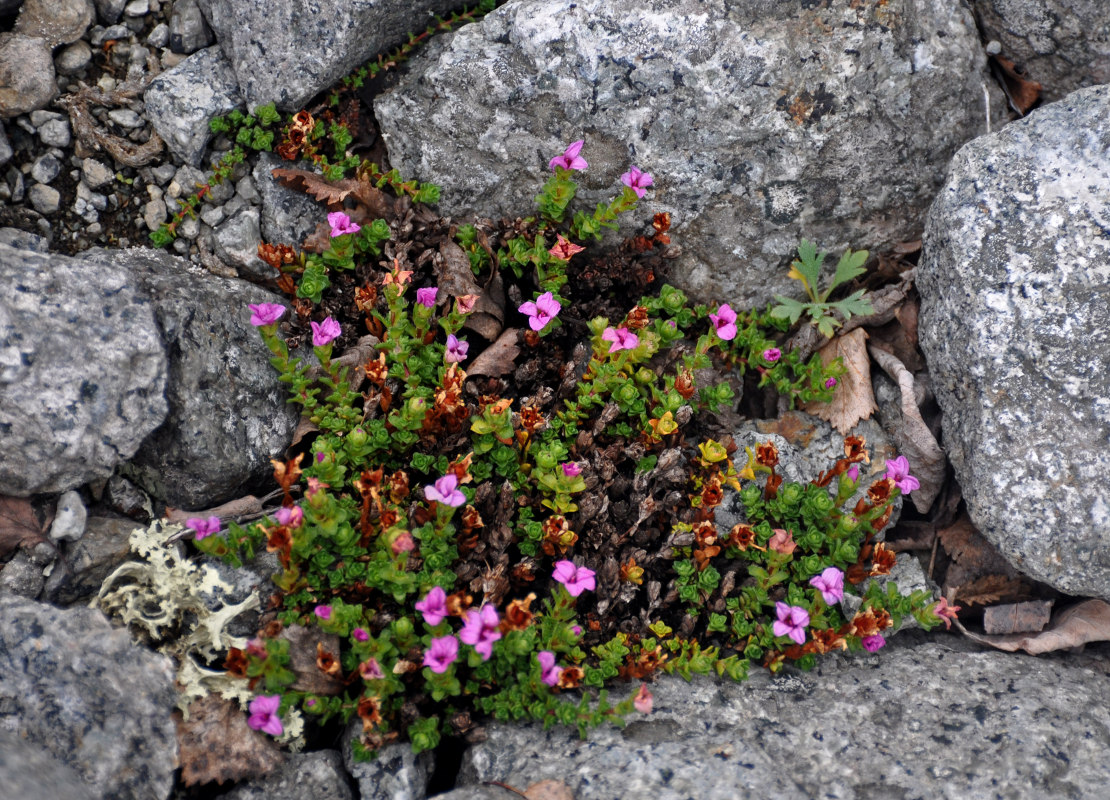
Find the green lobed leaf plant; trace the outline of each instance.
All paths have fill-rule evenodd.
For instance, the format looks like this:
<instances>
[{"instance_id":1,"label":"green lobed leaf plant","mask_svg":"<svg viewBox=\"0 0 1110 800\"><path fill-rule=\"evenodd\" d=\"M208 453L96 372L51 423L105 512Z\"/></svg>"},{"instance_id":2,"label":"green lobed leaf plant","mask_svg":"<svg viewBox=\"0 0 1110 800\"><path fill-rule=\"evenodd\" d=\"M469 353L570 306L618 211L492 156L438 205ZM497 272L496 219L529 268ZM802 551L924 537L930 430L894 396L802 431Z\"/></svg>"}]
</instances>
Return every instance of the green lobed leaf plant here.
<instances>
[{"instance_id":1,"label":"green lobed leaf plant","mask_svg":"<svg viewBox=\"0 0 1110 800\"><path fill-rule=\"evenodd\" d=\"M860 289L838 301L828 300L833 291L864 273L864 264L868 256L868 250L856 251L846 250L838 262L833 277L822 292L819 288L820 273L827 252L819 251L814 243L803 239L798 249L799 258L792 262L789 277L800 281L809 299L805 302L782 296L775 297L779 304L769 312L774 317L788 320L792 324L797 323L803 314L808 314L811 320L826 337L831 338L836 328L843 324L832 312L839 312L845 322L853 315L867 315L873 311L870 301L864 295L864 290Z\"/></svg>"},{"instance_id":2,"label":"green lobed leaf plant","mask_svg":"<svg viewBox=\"0 0 1110 800\"><path fill-rule=\"evenodd\" d=\"M733 405L730 384L698 377L715 363L752 376L793 400L828 399L842 366L799 361L774 346L783 322L772 311L736 313L725 302L712 311L670 285L636 303L621 320L595 316L584 325L589 357L572 393L553 408L467 389L465 329L477 297L451 296L412 269L396 258L382 275L378 261L393 232L383 219L360 228L341 212L332 212L330 248L304 264L295 293L302 302L319 303L336 271L379 276L356 294L367 327L378 332L375 351L356 375L331 352L342 326L323 310L313 311L313 360L293 354L280 333L283 305L254 305L252 317L294 402L317 431L309 452L274 466L284 500L260 522L217 532L203 520L192 520L198 549L237 565L264 549L277 555L275 619L242 649L231 648L225 666L253 689L251 726L276 735L293 711L317 721L360 719L363 756L402 737L418 752L465 731L483 716L587 729L651 710L648 686L616 703L607 694L615 679L644 681L656 673L727 675L742 681L754 661L776 671L788 661L806 669L831 650L875 650L909 614L930 629L945 615L925 591L903 596L894 585L871 581L890 572L895 557L877 540L907 479L896 470L868 482L858 470L869 459L862 439L846 439L844 456L810 484L783 482L771 443L740 452L730 439L686 440L696 418ZM537 198L539 210L494 250L471 225L456 232L476 275L500 274L534 288L520 308L537 342L562 326L570 261L582 246L638 206L643 174L632 168L619 195L589 212L568 212L577 190L571 145ZM580 505L601 479L597 447L628 450L627 479L679 464L682 470L668 505L643 512L663 534L657 554L605 568L607 553L586 547L590 526ZM603 637L589 598L603 585L639 598L645 617ZM319 632L315 670L332 679L328 689L299 680L283 629L297 626ZM728 489L739 493L744 519L726 528L715 517ZM421 190L365 164L359 169L400 192ZM814 260L804 245L802 274L815 286ZM652 599L652 583L675 598L671 607ZM838 277L854 273L855 255Z\"/></svg>"}]
</instances>

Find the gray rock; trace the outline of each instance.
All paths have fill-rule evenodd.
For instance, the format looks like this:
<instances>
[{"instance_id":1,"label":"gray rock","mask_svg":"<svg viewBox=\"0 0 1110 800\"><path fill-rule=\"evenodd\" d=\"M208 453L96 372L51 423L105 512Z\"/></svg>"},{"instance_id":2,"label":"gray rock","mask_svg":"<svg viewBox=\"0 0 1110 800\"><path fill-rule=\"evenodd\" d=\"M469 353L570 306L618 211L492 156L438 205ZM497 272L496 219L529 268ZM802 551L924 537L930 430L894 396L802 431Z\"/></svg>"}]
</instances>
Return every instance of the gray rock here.
<instances>
[{"instance_id":1,"label":"gray rock","mask_svg":"<svg viewBox=\"0 0 1110 800\"><path fill-rule=\"evenodd\" d=\"M154 517L151 501L148 495L128 480L119 475L114 475L106 482L104 500L114 510L132 519L147 522Z\"/></svg>"},{"instance_id":2,"label":"gray rock","mask_svg":"<svg viewBox=\"0 0 1110 800\"><path fill-rule=\"evenodd\" d=\"M166 46L169 40L169 27L164 23L158 23L151 31L146 40L146 44L153 48L161 48Z\"/></svg>"},{"instance_id":3,"label":"gray rock","mask_svg":"<svg viewBox=\"0 0 1110 800\"><path fill-rule=\"evenodd\" d=\"M1029 78L1042 83L1042 96L1048 101L1054 101L1079 88L1110 82L1110 7L1102 0L971 0L986 37L999 42L1002 56L1021 65Z\"/></svg>"},{"instance_id":4,"label":"gray rock","mask_svg":"<svg viewBox=\"0 0 1110 800\"><path fill-rule=\"evenodd\" d=\"M65 75L74 75L85 69L91 61L92 52L87 42L79 40L60 51L54 60L55 68L58 74Z\"/></svg>"},{"instance_id":5,"label":"gray rock","mask_svg":"<svg viewBox=\"0 0 1110 800\"><path fill-rule=\"evenodd\" d=\"M153 199L144 204L143 220L148 229L155 230L165 221L167 213L166 203L161 199Z\"/></svg>"},{"instance_id":6,"label":"gray rock","mask_svg":"<svg viewBox=\"0 0 1110 800\"><path fill-rule=\"evenodd\" d=\"M5 676L0 688L0 731L18 732L78 773L100 798L119 800L162 800L169 797L179 756L172 714L176 698L173 667L169 659L135 645L125 630L113 629L102 613L86 608L65 611L20 598L0 594L0 672Z\"/></svg>"},{"instance_id":7,"label":"gray rock","mask_svg":"<svg viewBox=\"0 0 1110 800\"><path fill-rule=\"evenodd\" d=\"M1103 703L1076 704L1075 697L1100 697L1110 690L1110 670L1101 658L1041 657L977 651L953 636L925 642L920 634L907 634L875 654L824 656L812 674L786 669L778 677L756 668L744 685L696 676L691 684L666 676L651 685L655 709L649 716L635 715L623 730L602 726L582 742L574 731L531 725L490 724L488 740L464 753L459 787L495 780L522 787L547 779L565 782L576 800L647 797L658 800L834 797L852 800L869 798L958 797L962 800L1101 796L1110 768L1102 757L1104 738L1088 734L1110 726L1110 712Z\"/></svg>"},{"instance_id":8,"label":"gray rock","mask_svg":"<svg viewBox=\"0 0 1110 800\"><path fill-rule=\"evenodd\" d=\"M186 217L181 222L177 229L178 236L182 239L191 241L197 238L200 230L200 223L194 217Z\"/></svg>"},{"instance_id":9,"label":"gray rock","mask_svg":"<svg viewBox=\"0 0 1110 800\"><path fill-rule=\"evenodd\" d=\"M95 4L100 18L105 24L110 25L117 23L121 17L127 0L95 0Z\"/></svg>"},{"instance_id":10,"label":"gray rock","mask_svg":"<svg viewBox=\"0 0 1110 800\"><path fill-rule=\"evenodd\" d=\"M27 196L33 208L41 214L48 215L56 213L60 206L61 195L55 188L36 182L27 192Z\"/></svg>"},{"instance_id":11,"label":"gray rock","mask_svg":"<svg viewBox=\"0 0 1110 800\"><path fill-rule=\"evenodd\" d=\"M92 0L25 0L19 16L13 29L15 33L38 38L45 40L50 47L75 42L83 36L95 17L95 8Z\"/></svg>"},{"instance_id":12,"label":"gray rock","mask_svg":"<svg viewBox=\"0 0 1110 800\"><path fill-rule=\"evenodd\" d=\"M0 301L0 431L4 434L6 454L0 461L0 493L18 496L68 490L97 478L108 478L117 464L133 455L144 438L161 423L168 409L163 394L166 383L167 363L150 302L135 289L133 277L123 268L55 254L40 254L0 244L0 273L8 290Z\"/></svg>"},{"instance_id":13,"label":"gray rock","mask_svg":"<svg viewBox=\"0 0 1110 800\"><path fill-rule=\"evenodd\" d=\"M164 185L173 179L177 171L175 166L171 163L165 163L157 166L152 169L152 173L159 185Z\"/></svg>"},{"instance_id":14,"label":"gray rock","mask_svg":"<svg viewBox=\"0 0 1110 800\"><path fill-rule=\"evenodd\" d=\"M209 226L214 227L219 225L225 219L225 213L222 206L210 206L206 205L200 212L200 220Z\"/></svg>"},{"instance_id":15,"label":"gray rock","mask_svg":"<svg viewBox=\"0 0 1110 800\"><path fill-rule=\"evenodd\" d=\"M262 152L253 171L253 180L261 196L261 232L265 241L272 243L288 243L297 246L313 231L318 223L326 218L326 210L306 193L292 190L281 185L272 175L272 169L290 165L272 153Z\"/></svg>"},{"instance_id":16,"label":"gray rock","mask_svg":"<svg viewBox=\"0 0 1110 800\"><path fill-rule=\"evenodd\" d=\"M47 121L38 128L39 137L43 144L52 147L64 148L69 146L71 142L71 133L68 120L64 119L56 119Z\"/></svg>"},{"instance_id":17,"label":"gray rock","mask_svg":"<svg viewBox=\"0 0 1110 800\"><path fill-rule=\"evenodd\" d=\"M655 176L645 212L670 211L681 252L672 280L698 299L758 305L776 293L796 293L786 269L803 235L836 253L847 245L879 247L914 235L957 147L984 130L984 58L971 14L948 0L893 0L880 6L847 0L813 3L640 0L513 0L416 58L395 89L375 99L375 110L392 164L408 177L438 183L443 189L440 211L453 216L514 216L530 214L534 196L549 174L548 160L582 137L590 166L580 177L579 207L589 209L623 190L618 177L633 164ZM927 129L917 122L923 115L938 121Z\"/></svg>"},{"instance_id":18,"label":"gray rock","mask_svg":"<svg viewBox=\"0 0 1110 800\"><path fill-rule=\"evenodd\" d=\"M72 489L63 493L57 502L54 521L51 526L49 534L51 539L55 542L65 541L76 542L84 535L86 526L87 510L79 493Z\"/></svg>"},{"instance_id":19,"label":"gray rock","mask_svg":"<svg viewBox=\"0 0 1110 800\"><path fill-rule=\"evenodd\" d=\"M360 736L362 731L362 724L356 717L349 725L343 737L343 760L347 771L358 784L361 800L425 800L427 786L435 761L432 750L414 754L410 744L390 744L381 748L375 761L355 762L351 743Z\"/></svg>"},{"instance_id":20,"label":"gray rock","mask_svg":"<svg viewBox=\"0 0 1110 800\"><path fill-rule=\"evenodd\" d=\"M266 778L253 780L239 786L224 796L225 800L310 800L314 798L326 798L330 800L349 800L353 797L344 772L342 758L338 751L326 750L317 752L293 755L285 763Z\"/></svg>"},{"instance_id":21,"label":"gray rock","mask_svg":"<svg viewBox=\"0 0 1110 800\"><path fill-rule=\"evenodd\" d=\"M46 598L52 602L68 605L95 596L109 574L132 557L129 542L130 533L139 525L132 520L103 517L90 517L87 521L85 535L77 542L67 547L65 555L65 569L69 571L68 579L61 584L57 590Z\"/></svg>"},{"instance_id":22,"label":"gray rock","mask_svg":"<svg viewBox=\"0 0 1110 800\"><path fill-rule=\"evenodd\" d=\"M11 158L14 152L5 132L2 124L0 124L0 166L7 163Z\"/></svg>"},{"instance_id":23,"label":"gray rock","mask_svg":"<svg viewBox=\"0 0 1110 800\"><path fill-rule=\"evenodd\" d=\"M4 244L14 248L42 253L49 253L49 240L44 237L11 227L0 228L0 244ZM4 375L0 371L0 376Z\"/></svg>"},{"instance_id":24,"label":"gray rock","mask_svg":"<svg viewBox=\"0 0 1110 800\"><path fill-rule=\"evenodd\" d=\"M5 175L10 197L12 203L17 203L21 202L25 194L25 187L22 172L11 165Z\"/></svg>"},{"instance_id":25,"label":"gray rock","mask_svg":"<svg viewBox=\"0 0 1110 800\"><path fill-rule=\"evenodd\" d=\"M285 111L298 111L310 98L379 53L405 41L410 32L422 32L435 14L442 15L465 4L454 0L413 0L407 3L349 2L345 0L321 0L313 4L276 4L262 0L199 0L203 12L234 67L244 97L250 109L272 101Z\"/></svg>"},{"instance_id":26,"label":"gray rock","mask_svg":"<svg viewBox=\"0 0 1110 800\"><path fill-rule=\"evenodd\" d=\"M220 205L228 202L235 195L235 187L232 181L228 180L224 180L220 182L212 184L209 194L209 202L216 205Z\"/></svg>"},{"instance_id":27,"label":"gray rock","mask_svg":"<svg viewBox=\"0 0 1110 800\"><path fill-rule=\"evenodd\" d=\"M106 28L93 28L89 36L89 40L93 47L101 47L106 41L113 40L127 40L131 39L132 33L126 25L120 24L114 24Z\"/></svg>"},{"instance_id":28,"label":"gray rock","mask_svg":"<svg viewBox=\"0 0 1110 800\"><path fill-rule=\"evenodd\" d=\"M180 54L191 54L212 44L214 40L213 35L196 0L175 0L169 24L169 44L172 52Z\"/></svg>"},{"instance_id":29,"label":"gray rock","mask_svg":"<svg viewBox=\"0 0 1110 800\"><path fill-rule=\"evenodd\" d=\"M173 199L181 197L187 198L196 192L199 186L206 182L205 174L193 166L186 165L179 168L165 193L166 197Z\"/></svg>"},{"instance_id":30,"label":"gray rock","mask_svg":"<svg viewBox=\"0 0 1110 800\"><path fill-rule=\"evenodd\" d=\"M173 154L188 164L198 167L210 135L209 123L212 118L228 112L240 105L242 101L231 65L217 46L198 51L173 68L162 73L150 83L144 96L147 117Z\"/></svg>"},{"instance_id":31,"label":"gray rock","mask_svg":"<svg viewBox=\"0 0 1110 800\"><path fill-rule=\"evenodd\" d=\"M132 17L141 17L147 15L150 11L150 5L149 0L132 0L124 8L125 15Z\"/></svg>"},{"instance_id":32,"label":"gray rock","mask_svg":"<svg viewBox=\"0 0 1110 800\"><path fill-rule=\"evenodd\" d=\"M49 46L43 39L14 33L0 33L0 119L14 117L46 106L56 93L54 65Z\"/></svg>"},{"instance_id":33,"label":"gray rock","mask_svg":"<svg viewBox=\"0 0 1110 800\"><path fill-rule=\"evenodd\" d=\"M269 362L269 352L249 322L248 303L283 302L280 298L246 281L218 278L182 259L160 251L139 248L123 251L90 250L84 255L97 263L110 263L128 271L132 280L151 301L167 352L173 353L165 394L170 410L165 422L147 438L127 466L127 477L158 499L178 508L206 508L242 494L248 485L267 481L273 473L269 460L286 450L297 421L297 412L286 404L287 391Z\"/></svg>"},{"instance_id":34,"label":"gray rock","mask_svg":"<svg viewBox=\"0 0 1110 800\"><path fill-rule=\"evenodd\" d=\"M143 119L138 113L131 109L123 108L112 109L107 113L112 122L124 128L132 129L143 126Z\"/></svg>"},{"instance_id":35,"label":"gray rock","mask_svg":"<svg viewBox=\"0 0 1110 800\"><path fill-rule=\"evenodd\" d=\"M235 187L236 194L245 201L252 204L259 204L261 201L261 197L251 177L249 175L242 178L236 182Z\"/></svg>"},{"instance_id":36,"label":"gray rock","mask_svg":"<svg viewBox=\"0 0 1110 800\"><path fill-rule=\"evenodd\" d=\"M82 781L81 776L69 766L51 755L46 749L27 740L17 733L0 731L0 783L9 797L30 800L37 798L54 798L68 800L96 800L98 795Z\"/></svg>"},{"instance_id":37,"label":"gray rock","mask_svg":"<svg viewBox=\"0 0 1110 800\"><path fill-rule=\"evenodd\" d=\"M949 180L929 213L917 285L921 295L920 338L943 417L944 443L974 524L1018 570L1070 594L1110 596L1110 357L1110 205L1110 85L1079 91L963 148L953 161Z\"/></svg>"},{"instance_id":38,"label":"gray rock","mask_svg":"<svg viewBox=\"0 0 1110 800\"><path fill-rule=\"evenodd\" d=\"M45 153L34 161L29 177L38 182L44 184L49 184L60 174L62 167L61 161L51 153Z\"/></svg>"},{"instance_id":39,"label":"gray rock","mask_svg":"<svg viewBox=\"0 0 1110 800\"><path fill-rule=\"evenodd\" d=\"M263 279L274 277L273 269L258 257L257 250L261 240L259 221L260 214L258 207L248 207L220 224L214 231L214 242L216 253L226 263L243 272Z\"/></svg>"},{"instance_id":40,"label":"gray rock","mask_svg":"<svg viewBox=\"0 0 1110 800\"><path fill-rule=\"evenodd\" d=\"M0 569L0 591L6 591L24 598L37 599L43 590L45 583L42 566L36 565L28 554L20 550L5 564Z\"/></svg>"},{"instance_id":41,"label":"gray rock","mask_svg":"<svg viewBox=\"0 0 1110 800\"><path fill-rule=\"evenodd\" d=\"M81 170L84 183L91 189L97 189L108 185L114 178L115 173L110 168L102 162L91 158L86 158L82 163Z\"/></svg>"}]
</instances>

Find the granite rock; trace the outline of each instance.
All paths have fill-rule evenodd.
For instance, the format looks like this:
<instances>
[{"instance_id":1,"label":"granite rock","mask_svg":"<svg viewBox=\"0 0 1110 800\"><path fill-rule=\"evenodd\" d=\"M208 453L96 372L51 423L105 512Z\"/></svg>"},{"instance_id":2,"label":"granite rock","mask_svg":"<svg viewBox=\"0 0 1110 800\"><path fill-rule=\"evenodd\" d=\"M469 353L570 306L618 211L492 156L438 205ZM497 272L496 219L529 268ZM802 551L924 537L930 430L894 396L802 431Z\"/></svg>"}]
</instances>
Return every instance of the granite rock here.
<instances>
[{"instance_id":1,"label":"granite rock","mask_svg":"<svg viewBox=\"0 0 1110 800\"><path fill-rule=\"evenodd\" d=\"M356 718L347 728L343 738L343 758L347 771L358 784L361 800L425 800L427 785L434 767L434 753L429 751L414 755L409 744L389 744L380 749L376 760L365 762L355 762L351 743L360 736L362 731L361 722Z\"/></svg>"},{"instance_id":2,"label":"granite rock","mask_svg":"<svg viewBox=\"0 0 1110 800\"><path fill-rule=\"evenodd\" d=\"M41 38L12 33L0 33L0 119L11 118L46 106L57 92L54 67L50 46Z\"/></svg>"},{"instance_id":3,"label":"granite rock","mask_svg":"<svg viewBox=\"0 0 1110 800\"><path fill-rule=\"evenodd\" d=\"M66 545L63 561L54 570L66 570L67 576L52 586L53 591L43 598L51 602L66 605L95 596L106 578L117 567L132 557L129 540L131 532L139 525L135 522L127 519L94 516L87 519L85 535L77 542Z\"/></svg>"},{"instance_id":4,"label":"granite rock","mask_svg":"<svg viewBox=\"0 0 1110 800\"><path fill-rule=\"evenodd\" d=\"M265 152L260 154L252 174L261 198L261 233L264 241L271 243L289 243L298 247L326 216L326 209L307 194L284 187L272 175L272 169L291 166L275 155Z\"/></svg>"},{"instance_id":5,"label":"granite rock","mask_svg":"<svg viewBox=\"0 0 1110 800\"><path fill-rule=\"evenodd\" d=\"M336 750L321 751L294 755L270 775L263 779L253 780L238 786L229 793L223 796L225 800L329 800L349 800L353 797L343 765L342 755Z\"/></svg>"},{"instance_id":6,"label":"granite rock","mask_svg":"<svg viewBox=\"0 0 1110 800\"><path fill-rule=\"evenodd\" d=\"M69 44L82 38L95 17L95 8L92 0L25 0L13 29L15 33L44 40L50 48L60 44Z\"/></svg>"},{"instance_id":7,"label":"granite rock","mask_svg":"<svg viewBox=\"0 0 1110 800\"><path fill-rule=\"evenodd\" d=\"M100 796L82 781L81 776L72 768L50 754L46 749L27 740L19 734L0 731L0 784L9 797L30 800L41 798L72 800L95 800Z\"/></svg>"},{"instance_id":8,"label":"granite rock","mask_svg":"<svg viewBox=\"0 0 1110 800\"><path fill-rule=\"evenodd\" d=\"M953 161L948 182L929 212L917 285L921 295L920 340L943 417L943 440L974 524L1019 571L1068 593L1110 597L1110 362L1110 164L1110 85L1081 90L963 148Z\"/></svg>"}]
</instances>

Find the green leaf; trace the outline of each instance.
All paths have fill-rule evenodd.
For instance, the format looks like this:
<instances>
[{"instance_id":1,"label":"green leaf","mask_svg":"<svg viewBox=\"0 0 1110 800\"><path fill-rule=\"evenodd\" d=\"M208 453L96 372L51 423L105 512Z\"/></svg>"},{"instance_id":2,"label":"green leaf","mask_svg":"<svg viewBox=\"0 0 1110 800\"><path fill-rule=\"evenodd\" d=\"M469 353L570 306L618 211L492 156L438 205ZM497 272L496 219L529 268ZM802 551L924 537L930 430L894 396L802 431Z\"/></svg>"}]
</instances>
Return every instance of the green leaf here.
<instances>
[{"instance_id":1,"label":"green leaf","mask_svg":"<svg viewBox=\"0 0 1110 800\"><path fill-rule=\"evenodd\" d=\"M862 250L854 252L848 249L842 256L837 265L832 282L821 299L826 299L829 293L838 286L851 280L865 272L863 266L868 256L868 251Z\"/></svg>"},{"instance_id":2,"label":"green leaf","mask_svg":"<svg viewBox=\"0 0 1110 800\"><path fill-rule=\"evenodd\" d=\"M791 298L776 295L774 299L780 303L780 305L773 307L770 312L771 317L788 319L792 325L797 322L801 315L806 309L807 305Z\"/></svg>"},{"instance_id":3,"label":"green leaf","mask_svg":"<svg viewBox=\"0 0 1110 800\"><path fill-rule=\"evenodd\" d=\"M833 337L835 327L839 327L841 324L831 317L825 316L820 319L817 324L819 331L825 336L830 339Z\"/></svg>"},{"instance_id":4,"label":"green leaf","mask_svg":"<svg viewBox=\"0 0 1110 800\"><path fill-rule=\"evenodd\" d=\"M806 281L811 289L816 289L822 264L827 254L825 251L818 252L817 247L813 242L803 239L798 248L799 259L792 262L792 266Z\"/></svg>"},{"instance_id":5,"label":"green leaf","mask_svg":"<svg viewBox=\"0 0 1110 800\"><path fill-rule=\"evenodd\" d=\"M863 296L865 291L861 289L832 305L843 314L847 320L853 315L867 315L873 313L873 308L869 299Z\"/></svg>"}]
</instances>

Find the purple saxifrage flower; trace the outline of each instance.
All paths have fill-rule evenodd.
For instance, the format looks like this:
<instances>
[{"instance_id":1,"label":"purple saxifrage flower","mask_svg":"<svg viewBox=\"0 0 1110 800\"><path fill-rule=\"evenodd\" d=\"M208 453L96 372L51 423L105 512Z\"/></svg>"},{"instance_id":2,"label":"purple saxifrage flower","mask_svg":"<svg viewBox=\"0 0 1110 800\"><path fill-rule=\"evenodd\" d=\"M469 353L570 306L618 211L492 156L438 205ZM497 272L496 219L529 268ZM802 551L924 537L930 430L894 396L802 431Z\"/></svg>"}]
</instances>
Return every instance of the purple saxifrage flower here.
<instances>
[{"instance_id":1,"label":"purple saxifrage flower","mask_svg":"<svg viewBox=\"0 0 1110 800\"><path fill-rule=\"evenodd\" d=\"M284 315L286 308L280 304L268 303L250 304L248 307L252 313L250 320L251 325L258 327L273 324Z\"/></svg>"},{"instance_id":2,"label":"purple saxifrage flower","mask_svg":"<svg viewBox=\"0 0 1110 800\"><path fill-rule=\"evenodd\" d=\"M430 287L428 288L419 288L416 292L416 299L419 304L428 308L434 308L438 292L438 287Z\"/></svg>"},{"instance_id":3,"label":"purple saxifrage flower","mask_svg":"<svg viewBox=\"0 0 1110 800\"><path fill-rule=\"evenodd\" d=\"M762 356L767 363L774 363L778 361L782 355L780 349L772 347L763 351Z\"/></svg>"},{"instance_id":4,"label":"purple saxifrage flower","mask_svg":"<svg viewBox=\"0 0 1110 800\"><path fill-rule=\"evenodd\" d=\"M788 605L778 600L776 604L776 612L777 620L773 625L773 632L775 636L787 636L800 645L804 643L806 638L805 627L810 623L809 613L801 607Z\"/></svg>"},{"instance_id":5,"label":"purple saxifrage flower","mask_svg":"<svg viewBox=\"0 0 1110 800\"><path fill-rule=\"evenodd\" d=\"M423 665L429 667L434 673L439 674L446 672L449 666L457 659L459 646L458 641L452 634L444 637L432 638L428 650L424 653Z\"/></svg>"},{"instance_id":6,"label":"purple saxifrage flower","mask_svg":"<svg viewBox=\"0 0 1110 800\"><path fill-rule=\"evenodd\" d=\"M909 473L910 467L908 460L905 456L900 456L887 462L887 471L884 477L894 480L895 484L903 494L908 494L920 487L920 481Z\"/></svg>"},{"instance_id":7,"label":"purple saxifrage flower","mask_svg":"<svg viewBox=\"0 0 1110 800\"><path fill-rule=\"evenodd\" d=\"M369 640L369 633L364 628L356 627L352 632L352 636L356 641L365 642Z\"/></svg>"},{"instance_id":8,"label":"purple saxifrage flower","mask_svg":"<svg viewBox=\"0 0 1110 800\"><path fill-rule=\"evenodd\" d=\"M843 599L844 591L844 573L836 567L828 567L820 574L812 577L809 582L811 586L819 590L826 604L832 605Z\"/></svg>"},{"instance_id":9,"label":"purple saxifrage flower","mask_svg":"<svg viewBox=\"0 0 1110 800\"><path fill-rule=\"evenodd\" d=\"M329 316L321 323L311 322L313 346L317 347L322 347L328 344L341 335L341 326L336 320Z\"/></svg>"},{"instance_id":10,"label":"purple saxifrage flower","mask_svg":"<svg viewBox=\"0 0 1110 800\"><path fill-rule=\"evenodd\" d=\"M577 140L566 147L562 155L552 158L549 162L549 167L553 172L558 167L569 170L576 170L580 171L588 168L588 163L579 154L584 144L584 140Z\"/></svg>"},{"instance_id":11,"label":"purple saxifrage flower","mask_svg":"<svg viewBox=\"0 0 1110 800\"><path fill-rule=\"evenodd\" d=\"M453 334L449 334L447 338L447 342L444 359L448 363L457 363L465 360L470 345L465 340L460 340Z\"/></svg>"},{"instance_id":12,"label":"purple saxifrage flower","mask_svg":"<svg viewBox=\"0 0 1110 800\"><path fill-rule=\"evenodd\" d=\"M535 331L541 331L558 315L561 309L561 304L554 297L552 292L545 292L534 301L525 302L519 306L518 310L529 317L529 327Z\"/></svg>"},{"instance_id":13,"label":"purple saxifrage flower","mask_svg":"<svg viewBox=\"0 0 1110 800\"><path fill-rule=\"evenodd\" d=\"M556 657L554 653L550 651L541 651L537 653L537 659L541 667L541 680L547 685L552 687L558 684L562 668L555 665Z\"/></svg>"},{"instance_id":14,"label":"purple saxifrage flower","mask_svg":"<svg viewBox=\"0 0 1110 800\"><path fill-rule=\"evenodd\" d=\"M570 560L563 560L556 563L553 573L553 578L564 586L572 597L577 597L587 590L592 591L596 588L595 572L585 567L576 567Z\"/></svg>"},{"instance_id":15,"label":"purple saxifrage flower","mask_svg":"<svg viewBox=\"0 0 1110 800\"><path fill-rule=\"evenodd\" d=\"M565 477L576 477L581 473L581 469L576 462L566 462L560 465Z\"/></svg>"},{"instance_id":16,"label":"purple saxifrage flower","mask_svg":"<svg viewBox=\"0 0 1110 800\"><path fill-rule=\"evenodd\" d=\"M466 502L465 496L458 488L458 477L453 473L448 473L433 484L425 486L425 498L430 501L436 501L454 507L459 507Z\"/></svg>"},{"instance_id":17,"label":"purple saxifrage flower","mask_svg":"<svg viewBox=\"0 0 1110 800\"><path fill-rule=\"evenodd\" d=\"M639 340L638 336L625 328L606 327L602 334L602 339L612 343L608 352L611 353L626 349L627 350L635 349L639 344Z\"/></svg>"},{"instance_id":18,"label":"purple saxifrage flower","mask_svg":"<svg viewBox=\"0 0 1110 800\"><path fill-rule=\"evenodd\" d=\"M468 611L465 617L464 627L459 634L459 638L465 643L473 646L476 652L482 656L483 661L491 658L493 643L502 638L499 628L499 616L495 608L490 605L483 605L479 611L472 610Z\"/></svg>"},{"instance_id":19,"label":"purple saxifrage flower","mask_svg":"<svg viewBox=\"0 0 1110 800\"><path fill-rule=\"evenodd\" d=\"M735 312L728 303L719 306L716 314L709 314L709 318L714 326L717 336L723 340L728 341L734 339L737 334L737 328L735 324L737 317Z\"/></svg>"},{"instance_id":20,"label":"purple saxifrage flower","mask_svg":"<svg viewBox=\"0 0 1110 800\"><path fill-rule=\"evenodd\" d=\"M280 695L262 695L254 697L249 705L250 716L247 724L253 729L275 736L280 736L284 731L281 720L277 713L281 703Z\"/></svg>"},{"instance_id":21,"label":"purple saxifrage flower","mask_svg":"<svg viewBox=\"0 0 1110 800\"><path fill-rule=\"evenodd\" d=\"M365 680L379 680L383 678L384 674L376 658L372 657L359 665L359 674Z\"/></svg>"},{"instance_id":22,"label":"purple saxifrage flower","mask_svg":"<svg viewBox=\"0 0 1110 800\"><path fill-rule=\"evenodd\" d=\"M212 534L218 533L221 527L219 516L210 516L206 519L200 518L188 518L186 521L186 527L196 532L195 539L199 541Z\"/></svg>"},{"instance_id":23,"label":"purple saxifrage flower","mask_svg":"<svg viewBox=\"0 0 1110 800\"><path fill-rule=\"evenodd\" d=\"M332 613L332 607L329 605L317 605L314 610L315 616L322 620L327 621L331 619Z\"/></svg>"},{"instance_id":24,"label":"purple saxifrage flower","mask_svg":"<svg viewBox=\"0 0 1110 800\"><path fill-rule=\"evenodd\" d=\"M876 652L885 645L885 638L882 636L877 634L864 637L861 640L861 644L867 651L872 653Z\"/></svg>"},{"instance_id":25,"label":"purple saxifrage flower","mask_svg":"<svg viewBox=\"0 0 1110 800\"><path fill-rule=\"evenodd\" d=\"M298 506L284 507L278 510L275 515L275 519L280 524L292 528L297 528L302 524L304 517L304 511Z\"/></svg>"},{"instance_id":26,"label":"purple saxifrage flower","mask_svg":"<svg viewBox=\"0 0 1110 800\"><path fill-rule=\"evenodd\" d=\"M631 166L628 172L622 174L620 179L622 183L632 189L636 194L638 198L643 198L647 188L653 184L653 179L651 175L643 172L635 166Z\"/></svg>"},{"instance_id":27,"label":"purple saxifrage flower","mask_svg":"<svg viewBox=\"0 0 1110 800\"><path fill-rule=\"evenodd\" d=\"M416 603L415 608L422 613L426 624L436 626L448 616L448 610L446 604L446 594L443 588L436 586L430 590L423 600Z\"/></svg>"},{"instance_id":28,"label":"purple saxifrage flower","mask_svg":"<svg viewBox=\"0 0 1110 800\"><path fill-rule=\"evenodd\" d=\"M327 219L331 229L330 236L334 238L346 234L351 234L356 233L361 229L360 226L352 222L347 214L342 212L334 212L328 214Z\"/></svg>"},{"instance_id":29,"label":"purple saxifrage flower","mask_svg":"<svg viewBox=\"0 0 1110 800\"><path fill-rule=\"evenodd\" d=\"M824 386L830 389L835 387L838 383L836 378L831 377L825 380Z\"/></svg>"}]
</instances>

